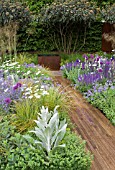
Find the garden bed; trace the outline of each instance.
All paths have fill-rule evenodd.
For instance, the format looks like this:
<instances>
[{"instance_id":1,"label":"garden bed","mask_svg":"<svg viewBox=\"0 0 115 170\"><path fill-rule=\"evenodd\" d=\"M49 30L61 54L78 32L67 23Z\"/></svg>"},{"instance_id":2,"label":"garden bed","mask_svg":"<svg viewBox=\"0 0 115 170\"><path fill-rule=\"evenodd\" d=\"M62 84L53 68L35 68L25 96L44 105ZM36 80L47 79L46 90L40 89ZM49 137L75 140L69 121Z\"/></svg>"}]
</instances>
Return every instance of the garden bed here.
<instances>
[{"instance_id":1,"label":"garden bed","mask_svg":"<svg viewBox=\"0 0 115 170\"><path fill-rule=\"evenodd\" d=\"M102 57L103 56L93 55L83 55L84 61L82 61L78 59L75 61L62 66L61 68L63 71L63 75L73 83L74 88L78 89L88 101L96 107L103 111L103 112L113 125L115 125L115 107L114 103L115 99L115 59L113 55L110 59Z\"/></svg>"},{"instance_id":2,"label":"garden bed","mask_svg":"<svg viewBox=\"0 0 115 170\"><path fill-rule=\"evenodd\" d=\"M89 170L91 166L92 158L91 154L88 152L86 152L85 143L82 139L72 132L70 119L67 114L71 107L70 97L69 99L68 93L64 93L60 90L60 84L55 84L59 87L55 87L53 80L49 71L45 69L40 66L32 64L26 64L21 65L17 62L7 61L0 66L0 118L1 116L0 125L0 165L0 169L7 170L23 169L24 170L29 169L33 170L58 169L64 169L64 168L73 170L76 169L80 170L81 169Z\"/></svg>"}]
</instances>

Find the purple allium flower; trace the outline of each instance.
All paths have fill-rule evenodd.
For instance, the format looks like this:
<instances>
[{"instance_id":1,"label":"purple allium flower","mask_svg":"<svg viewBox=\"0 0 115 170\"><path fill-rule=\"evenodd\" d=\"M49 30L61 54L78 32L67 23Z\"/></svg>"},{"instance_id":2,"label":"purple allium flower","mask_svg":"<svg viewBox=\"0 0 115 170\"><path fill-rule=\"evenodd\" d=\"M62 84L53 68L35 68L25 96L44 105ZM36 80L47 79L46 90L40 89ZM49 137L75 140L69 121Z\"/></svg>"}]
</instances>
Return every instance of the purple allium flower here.
<instances>
[{"instance_id":1,"label":"purple allium flower","mask_svg":"<svg viewBox=\"0 0 115 170\"><path fill-rule=\"evenodd\" d=\"M100 68L99 67L98 72L103 72L102 68Z\"/></svg>"},{"instance_id":2,"label":"purple allium flower","mask_svg":"<svg viewBox=\"0 0 115 170\"><path fill-rule=\"evenodd\" d=\"M93 59L94 57L93 53L92 55L91 53L90 58Z\"/></svg>"},{"instance_id":3,"label":"purple allium flower","mask_svg":"<svg viewBox=\"0 0 115 170\"><path fill-rule=\"evenodd\" d=\"M4 100L6 104L10 104L11 103L11 99L9 98L7 98Z\"/></svg>"},{"instance_id":4,"label":"purple allium flower","mask_svg":"<svg viewBox=\"0 0 115 170\"><path fill-rule=\"evenodd\" d=\"M96 61L99 61L100 57L99 55L96 59Z\"/></svg>"},{"instance_id":5,"label":"purple allium flower","mask_svg":"<svg viewBox=\"0 0 115 170\"><path fill-rule=\"evenodd\" d=\"M18 82L13 88L13 90L19 89L17 88L22 86L22 84Z\"/></svg>"},{"instance_id":6,"label":"purple allium flower","mask_svg":"<svg viewBox=\"0 0 115 170\"><path fill-rule=\"evenodd\" d=\"M21 88L22 84L18 82L17 85L19 88L20 86Z\"/></svg>"},{"instance_id":7,"label":"purple allium flower","mask_svg":"<svg viewBox=\"0 0 115 170\"><path fill-rule=\"evenodd\" d=\"M100 64L103 65L103 61L100 61Z\"/></svg>"},{"instance_id":8,"label":"purple allium flower","mask_svg":"<svg viewBox=\"0 0 115 170\"><path fill-rule=\"evenodd\" d=\"M18 89L18 85L16 84L17 85L13 86L13 90L14 90Z\"/></svg>"}]
</instances>

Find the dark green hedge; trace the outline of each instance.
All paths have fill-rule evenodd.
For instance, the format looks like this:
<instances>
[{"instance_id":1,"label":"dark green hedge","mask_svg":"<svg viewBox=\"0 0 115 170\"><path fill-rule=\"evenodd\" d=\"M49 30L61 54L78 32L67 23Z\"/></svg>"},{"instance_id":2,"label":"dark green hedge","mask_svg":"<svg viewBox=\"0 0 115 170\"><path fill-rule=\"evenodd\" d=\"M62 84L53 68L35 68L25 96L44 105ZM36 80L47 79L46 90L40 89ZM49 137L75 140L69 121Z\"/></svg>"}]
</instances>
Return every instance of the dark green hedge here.
<instances>
[{"instance_id":1,"label":"dark green hedge","mask_svg":"<svg viewBox=\"0 0 115 170\"><path fill-rule=\"evenodd\" d=\"M56 48L51 40L51 38L48 34L52 31L50 30L44 30L39 24L37 20L34 20L31 24L27 29L20 29L18 33L18 45L17 50L20 51L52 51L56 50ZM102 35L101 31L102 25L101 23L93 23L90 28L87 29L86 43L85 46L79 51L84 51L91 52L100 51L101 49L101 39ZM42 6L43 7L46 3L50 3L54 1L55 0L41 0L37 1L33 0L25 0L26 2L33 14L37 16L38 13ZM83 35L81 35L81 38L79 39L78 48L75 50L77 50L82 46L83 40Z\"/></svg>"},{"instance_id":2,"label":"dark green hedge","mask_svg":"<svg viewBox=\"0 0 115 170\"><path fill-rule=\"evenodd\" d=\"M50 38L48 30L43 30L38 23L34 22L31 28L32 30L33 28L33 33L29 34L26 33L26 30L20 30L18 33L19 38L18 45L18 51L51 51L56 50L56 49L53 42L51 40L51 36ZM86 43L81 50L81 51L90 52L94 52L99 51L101 50L102 32L102 23L93 23L87 30L86 39ZM75 50L77 50L82 46L83 40L83 36L82 34L78 42L78 48Z\"/></svg>"},{"instance_id":3,"label":"dark green hedge","mask_svg":"<svg viewBox=\"0 0 115 170\"><path fill-rule=\"evenodd\" d=\"M82 51L90 52L94 52L101 51L102 37L102 23L98 22L99 23L95 23L91 24L90 28L87 29L86 39L86 43L84 47L83 46ZM80 45L81 47L81 44Z\"/></svg>"}]
</instances>

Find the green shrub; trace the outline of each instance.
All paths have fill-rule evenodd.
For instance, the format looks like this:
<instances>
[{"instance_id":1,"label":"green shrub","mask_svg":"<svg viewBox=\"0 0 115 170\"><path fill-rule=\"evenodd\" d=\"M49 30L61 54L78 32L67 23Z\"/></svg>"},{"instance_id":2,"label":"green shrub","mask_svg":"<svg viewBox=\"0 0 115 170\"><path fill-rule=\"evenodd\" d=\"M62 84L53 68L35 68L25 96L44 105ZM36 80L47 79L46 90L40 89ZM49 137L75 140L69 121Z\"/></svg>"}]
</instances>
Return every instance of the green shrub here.
<instances>
[{"instance_id":1,"label":"green shrub","mask_svg":"<svg viewBox=\"0 0 115 170\"><path fill-rule=\"evenodd\" d=\"M92 159L90 153L85 151L85 142L82 141L79 137L72 133L70 131L66 132L66 135L62 142L66 144L66 148L58 148L50 153L49 157L47 157L46 153L38 148L37 149L37 145L34 144L33 140L30 140L28 143L25 139L21 134L15 132L15 127L11 126L7 121L0 123L0 130L1 128L0 135L0 169L3 170L20 170L18 169L27 170L47 170L45 169L52 170L59 170L57 169L64 170L77 170L89 170L91 165L91 161Z\"/></svg>"},{"instance_id":2,"label":"green shrub","mask_svg":"<svg viewBox=\"0 0 115 170\"><path fill-rule=\"evenodd\" d=\"M84 36L82 40L83 44L85 44L86 29L89 25L92 22L96 20L96 13L97 13L95 5L90 3L86 0L83 1L79 0L75 0L67 1L69 0L61 1L57 0L50 5L47 5L41 9L39 16L39 21L43 26L45 29L49 28L54 32L51 32L51 37L53 42L58 50L66 53L70 53L72 51L76 51L76 46L78 43L78 37L81 31L84 32ZM74 32L74 36L73 34Z\"/></svg>"},{"instance_id":3,"label":"green shrub","mask_svg":"<svg viewBox=\"0 0 115 170\"><path fill-rule=\"evenodd\" d=\"M18 51L32 51L47 50L51 51L50 50L54 49L54 47L50 40L49 39L49 30L44 30L38 22L37 18L36 20L39 11L46 3L50 3L54 1L52 0L38 0L40 1L32 0L25 0L26 4L27 5L34 16L34 18L30 24L28 28L25 29L23 28L18 31L18 40L19 38L18 45Z\"/></svg>"},{"instance_id":4,"label":"green shrub","mask_svg":"<svg viewBox=\"0 0 115 170\"><path fill-rule=\"evenodd\" d=\"M107 89L107 90L100 93L101 92L94 93L93 96L88 98L88 101L96 107L100 109L111 122L115 127L115 103L114 105L115 97L115 90L110 88ZM92 99L93 97L93 101Z\"/></svg>"},{"instance_id":5,"label":"green shrub","mask_svg":"<svg viewBox=\"0 0 115 170\"><path fill-rule=\"evenodd\" d=\"M37 54L32 54L28 53L24 52L26 53L22 52L24 53L19 53L17 56L16 61L20 63L18 64L24 64L25 63L29 64L33 63L37 65L38 63L38 59Z\"/></svg>"},{"instance_id":6,"label":"green shrub","mask_svg":"<svg viewBox=\"0 0 115 170\"><path fill-rule=\"evenodd\" d=\"M105 22L114 23L115 23L115 2L113 5L107 6L101 11L102 17L102 18Z\"/></svg>"},{"instance_id":7,"label":"green shrub","mask_svg":"<svg viewBox=\"0 0 115 170\"><path fill-rule=\"evenodd\" d=\"M23 27L24 26L28 23L29 23L31 19L30 18L30 13L28 9L20 3L18 2L11 2L8 0L1 0L0 3L0 14L1 12L0 19L0 26L4 26L9 24L10 23L14 22L14 23L16 22L20 23Z\"/></svg>"},{"instance_id":8,"label":"green shrub","mask_svg":"<svg viewBox=\"0 0 115 170\"><path fill-rule=\"evenodd\" d=\"M31 20L31 16L29 10L23 5L19 2L12 2L9 0L1 0L0 3L0 45L1 53L2 55L6 54L6 50L11 55L13 51L15 53L15 57L17 52L16 50L17 38L17 29L18 31L19 27L23 27L27 26L27 25Z\"/></svg>"}]
</instances>

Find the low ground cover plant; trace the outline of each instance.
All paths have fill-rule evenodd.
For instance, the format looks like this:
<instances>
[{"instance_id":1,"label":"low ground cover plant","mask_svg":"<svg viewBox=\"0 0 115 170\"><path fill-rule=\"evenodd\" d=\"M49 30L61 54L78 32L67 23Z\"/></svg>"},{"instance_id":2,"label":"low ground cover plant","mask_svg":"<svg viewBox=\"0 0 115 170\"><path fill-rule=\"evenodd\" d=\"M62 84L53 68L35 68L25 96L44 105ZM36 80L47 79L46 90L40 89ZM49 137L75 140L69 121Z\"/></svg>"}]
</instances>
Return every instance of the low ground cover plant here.
<instances>
[{"instance_id":1,"label":"low ground cover plant","mask_svg":"<svg viewBox=\"0 0 115 170\"><path fill-rule=\"evenodd\" d=\"M90 102L104 112L104 113L112 123L114 126L115 124L115 113L114 102L115 92L114 94L115 88L115 60L114 56L110 56L112 57L109 59L108 58L96 55L91 55L93 54L87 55L85 54L83 55L84 61L82 61L78 59L76 61L68 63L67 64L62 66L61 68L63 71L63 75L70 80L71 80L74 85L75 88L79 89L88 100Z\"/></svg>"},{"instance_id":2,"label":"low ground cover plant","mask_svg":"<svg viewBox=\"0 0 115 170\"><path fill-rule=\"evenodd\" d=\"M38 120L35 120L37 127L33 130L29 132L24 135L17 133L15 126L13 126L8 122L7 118L2 119L2 121L0 124L1 131L0 132L0 153L1 151L0 158L0 169L7 170L21 169L26 170L28 169L33 170L38 170L38 169L42 170L49 169L49 170L56 169L65 169L70 170L68 169L74 170L78 169L79 170L89 170L91 165L92 155L91 157L90 153L85 151L85 142L81 140L81 138L72 133L69 129L66 129L67 125L66 121L64 120L60 122L58 113L56 108L52 111L49 112L47 108L42 107L41 112L38 116ZM36 134L36 135L31 136L32 132Z\"/></svg>"}]
</instances>

